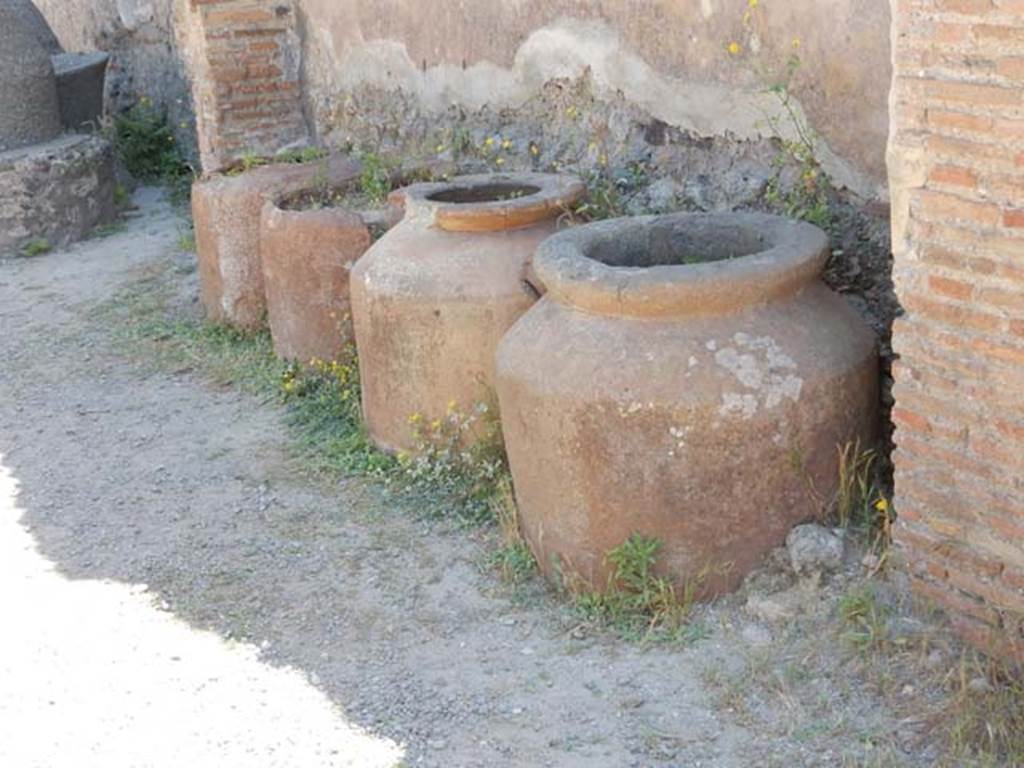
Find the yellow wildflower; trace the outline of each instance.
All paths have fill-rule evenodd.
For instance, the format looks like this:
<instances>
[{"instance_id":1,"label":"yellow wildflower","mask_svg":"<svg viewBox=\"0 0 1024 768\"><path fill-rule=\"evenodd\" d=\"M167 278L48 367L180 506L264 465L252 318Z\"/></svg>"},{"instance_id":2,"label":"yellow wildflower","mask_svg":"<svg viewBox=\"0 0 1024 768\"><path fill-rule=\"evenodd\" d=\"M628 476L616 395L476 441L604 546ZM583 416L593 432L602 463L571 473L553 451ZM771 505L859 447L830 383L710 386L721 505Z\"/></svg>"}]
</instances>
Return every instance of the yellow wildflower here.
<instances>
[{"instance_id":1,"label":"yellow wildflower","mask_svg":"<svg viewBox=\"0 0 1024 768\"><path fill-rule=\"evenodd\" d=\"M884 513L889 510L889 502L883 497L878 500L875 504L875 508L880 512Z\"/></svg>"},{"instance_id":2,"label":"yellow wildflower","mask_svg":"<svg viewBox=\"0 0 1024 768\"><path fill-rule=\"evenodd\" d=\"M735 41L731 41L728 46L728 52L732 55L739 55L742 51L742 47L739 42Z\"/></svg>"}]
</instances>

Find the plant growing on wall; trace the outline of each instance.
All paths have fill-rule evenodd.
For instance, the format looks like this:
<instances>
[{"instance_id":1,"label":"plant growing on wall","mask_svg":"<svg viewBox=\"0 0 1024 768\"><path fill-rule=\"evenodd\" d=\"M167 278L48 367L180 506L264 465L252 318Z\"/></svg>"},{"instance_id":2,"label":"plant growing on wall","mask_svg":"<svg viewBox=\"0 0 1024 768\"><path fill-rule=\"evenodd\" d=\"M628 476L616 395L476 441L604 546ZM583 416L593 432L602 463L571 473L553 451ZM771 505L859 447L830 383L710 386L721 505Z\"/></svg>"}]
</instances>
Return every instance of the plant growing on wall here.
<instances>
[{"instance_id":1,"label":"plant growing on wall","mask_svg":"<svg viewBox=\"0 0 1024 768\"><path fill-rule=\"evenodd\" d=\"M108 132L125 167L135 177L145 182L174 182L183 177L190 176L190 170L185 162L165 113L154 106L147 96L142 96L135 105L116 116Z\"/></svg>"},{"instance_id":2,"label":"plant growing on wall","mask_svg":"<svg viewBox=\"0 0 1024 768\"><path fill-rule=\"evenodd\" d=\"M827 228L831 222L830 198L831 184L818 159L820 139L807 120L793 92L794 82L802 67L799 38L792 38L789 52L780 63L764 50L761 43L765 22L763 14L764 0L748 0L742 23L745 42L733 40L726 45L729 55L750 67L766 92L776 101L775 108L763 111L765 125L779 144L780 151L775 161L775 171L765 191L765 200L773 210ZM798 178L794 181L786 177L788 168L798 168Z\"/></svg>"}]
</instances>

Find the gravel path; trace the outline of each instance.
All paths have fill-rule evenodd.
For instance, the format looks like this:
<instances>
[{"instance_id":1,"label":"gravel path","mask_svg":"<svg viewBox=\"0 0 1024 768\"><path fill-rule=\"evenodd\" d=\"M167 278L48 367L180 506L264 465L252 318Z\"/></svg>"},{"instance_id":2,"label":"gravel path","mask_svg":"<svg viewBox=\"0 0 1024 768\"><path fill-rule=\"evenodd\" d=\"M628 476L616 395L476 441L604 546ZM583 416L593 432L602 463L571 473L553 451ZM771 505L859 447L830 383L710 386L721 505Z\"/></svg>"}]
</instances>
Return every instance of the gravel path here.
<instances>
[{"instance_id":1,"label":"gravel path","mask_svg":"<svg viewBox=\"0 0 1024 768\"><path fill-rule=\"evenodd\" d=\"M182 223L155 192L142 190L139 213L123 232L38 258L0 261L0 667L0 766L393 766L745 766L862 765L888 736L891 713L834 659L834 637L803 645L830 608L812 591L800 622L772 625L746 616L740 597L701 611L708 637L684 647L644 649L575 627L569 612L536 585L516 593L482 567L486 536L451 530L388 506L374 488L355 481L327 489L303 478L289 463L286 432L278 408L231 388L215 387L191 372L168 373L124 357L90 310L154 267L172 265L181 274L182 290L194 291L193 257L174 252ZM783 686L757 688L730 704L734 682L769 678L795 663L801 673ZM893 764L928 764L904 751Z\"/></svg>"}]
</instances>

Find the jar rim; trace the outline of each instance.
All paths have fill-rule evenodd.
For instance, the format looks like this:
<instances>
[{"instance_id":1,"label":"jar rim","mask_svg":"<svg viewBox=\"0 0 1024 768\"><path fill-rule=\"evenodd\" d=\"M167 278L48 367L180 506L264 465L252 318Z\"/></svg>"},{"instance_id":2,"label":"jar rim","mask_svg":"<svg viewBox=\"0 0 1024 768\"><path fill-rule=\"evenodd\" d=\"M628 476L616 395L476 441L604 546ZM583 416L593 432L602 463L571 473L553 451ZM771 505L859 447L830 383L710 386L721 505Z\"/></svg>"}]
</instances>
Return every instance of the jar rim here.
<instances>
[{"instance_id":1,"label":"jar rim","mask_svg":"<svg viewBox=\"0 0 1024 768\"><path fill-rule=\"evenodd\" d=\"M725 314L795 293L821 276L829 251L829 237L817 226L784 217L757 213L683 213L658 216L627 217L584 225L552 236L540 246L533 267L552 299L592 313L646 317L685 315ZM729 257L718 255L691 263L669 263L650 255L652 232L676 233L683 241L697 232L711 248L719 248L716 237L743 245L745 252ZM647 259L649 266L630 263Z\"/></svg>"},{"instance_id":2,"label":"jar rim","mask_svg":"<svg viewBox=\"0 0 1024 768\"><path fill-rule=\"evenodd\" d=\"M538 173L506 173L457 176L447 181L415 184L397 192L405 201L408 214L412 216L427 216L438 228L455 232L483 232L521 229L556 218L569 210L585 193L585 185L579 178L569 175Z\"/></svg>"}]
</instances>

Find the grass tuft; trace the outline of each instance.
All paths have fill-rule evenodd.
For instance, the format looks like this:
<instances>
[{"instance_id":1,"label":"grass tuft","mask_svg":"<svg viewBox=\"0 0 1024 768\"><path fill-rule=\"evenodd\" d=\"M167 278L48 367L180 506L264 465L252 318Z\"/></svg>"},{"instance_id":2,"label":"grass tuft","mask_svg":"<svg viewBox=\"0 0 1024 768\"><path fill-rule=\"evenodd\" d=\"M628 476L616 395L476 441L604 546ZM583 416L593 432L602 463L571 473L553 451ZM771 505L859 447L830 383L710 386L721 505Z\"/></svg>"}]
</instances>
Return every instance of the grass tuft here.
<instances>
[{"instance_id":1,"label":"grass tuft","mask_svg":"<svg viewBox=\"0 0 1024 768\"><path fill-rule=\"evenodd\" d=\"M889 609L881 603L872 584L865 584L850 591L840 599L838 606L839 615L845 627L843 639L863 654L879 651L885 649L889 636L888 627Z\"/></svg>"},{"instance_id":2,"label":"grass tuft","mask_svg":"<svg viewBox=\"0 0 1024 768\"><path fill-rule=\"evenodd\" d=\"M518 515L518 511L510 478L503 477L498 482L497 489L491 500L493 515L498 525L502 544L491 556L490 563L500 574L504 582L515 585L521 584L535 574L537 566L535 559L521 532Z\"/></svg>"},{"instance_id":3,"label":"grass tuft","mask_svg":"<svg viewBox=\"0 0 1024 768\"><path fill-rule=\"evenodd\" d=\"M678 592L670 580L656 574L657 557L662 545L659 540L634 533L623 543L608 553L607 560L613 570L606 587L603 591L581 590L570 583L569 587L575 594L575 605L586 620L613 627L624 639L643 642L653 639L679 640L691 637L693 630L688 621L692 614L696 592L709 573L703 573Z\"/></svg>"},{"instance_id":4,"label":"grass tuft","mask_svg":"<svg viewBox=\"0 0 1024 768\"><path fill-rule=\"evenodd\" d=\"M1024 675L1020 669L995 660L969 655L964 657L949 678L951 694L946 706L933 723L937 730L946 734L948 752L960 765L991 766L1024 766Z\"/></svg>"},{"instance_id":5,"label":"grass tuft","mask_svg":"<svg viewBox=\"0 0 1024 768\"><path fill-rule=\"evenodd\" d=\"M21 254L26 257L33 257L43 255L50 252L52 249L50 242L44 238L36 238L25 243L21 250Z\"/></svg>"}]
</instances>

